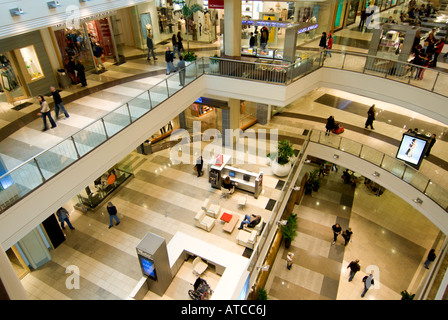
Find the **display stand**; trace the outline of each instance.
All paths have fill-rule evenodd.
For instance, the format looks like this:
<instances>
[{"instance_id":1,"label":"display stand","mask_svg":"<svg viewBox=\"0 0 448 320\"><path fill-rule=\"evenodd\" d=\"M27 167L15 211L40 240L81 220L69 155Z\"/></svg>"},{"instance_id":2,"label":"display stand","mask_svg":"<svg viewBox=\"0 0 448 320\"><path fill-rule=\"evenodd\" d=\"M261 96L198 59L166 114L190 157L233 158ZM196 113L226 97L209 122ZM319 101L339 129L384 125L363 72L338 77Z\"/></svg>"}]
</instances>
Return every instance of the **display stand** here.
<instances>
[{"instance_id":1,"label":"display stand","mask_svg":"<svg viewBox=\"0 0 448 320\"><path fill-rule=\"evenodd\" d=\"M382 72L387 72L395 75L400 76L405 74L405 64L409 60L416 33L421 28L416 28L409 26L393 24L383 24L380 28L374 29L368 53L369 56L366 61L365 69ZM392 60L398 61L396 63L389 61Z\"/></svg>"}]
</instances>

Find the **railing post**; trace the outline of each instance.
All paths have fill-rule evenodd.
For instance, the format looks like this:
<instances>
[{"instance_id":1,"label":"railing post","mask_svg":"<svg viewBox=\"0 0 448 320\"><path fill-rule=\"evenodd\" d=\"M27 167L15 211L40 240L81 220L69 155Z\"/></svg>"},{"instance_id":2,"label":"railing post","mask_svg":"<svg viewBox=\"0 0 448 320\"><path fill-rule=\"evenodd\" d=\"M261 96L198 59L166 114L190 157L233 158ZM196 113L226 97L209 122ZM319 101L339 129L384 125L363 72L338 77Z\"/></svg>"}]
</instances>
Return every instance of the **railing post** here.
<instances>
[{"instance_id":1,"label":"railing post","mask_svg":"<svg viewBox=\"0 0 448 320\"><path fill-rule=\"evenodd\" d=\"M405 165L405 168L401 177L401 180L404 180L404 178L406 171L407 167Z\"/></svg>"},{"instance_id":2,"label":"railing post","mask_svg":"<svg viewBox=\"0 0 448 320\"><path fill-rule=\"evenodd\" d=\"M128 114L130 119L130 123L132 123L133 122L129 106L129 103L126 103L127 111L128 109Z\"/></svg>"},{"instance_id":3,"label":"railing post","mask_svg":"<svg viewBox=\"0 0 448 320\"><path fill-rule=\"evenodd\" d=\"M33 159L41 176L42 180L42 182L45 182L46 180L44 176L38 163L36 158Z\"/></svg>"},{"instance_id":4,"label":"railing post","mask_svg":"<svg viewBox=\"0 0 448 320\"><path fill-rule=\"evenodd\" d=\"M347 55L343 53L343 62L341 68L343 71L344 69L346 56Z\"/></svg>"},{"instance_id":5,"label":"railing post","mask_svg":"<svg viewBox=\"0 0 448 320\"><path fill-rule=\"evenodd\" d=\"M358 157L361 158L362 158L361 155L362 155L363 147L365 145L361 144L360 152L359 153Z\"/></svg>"},{"instance_id":6,"label":"railing post","mask_svg":"<svg viewBox=\"0 0 448 320\"><path fill-rule=\"evenodd\" d=\"M437 81L440 74L440 70L438 73L437 71L437 75L432 88L431 91L432 92L434 92L434 89Z\"/></svg>"},{"instance_id":7,"label":"railing post","mask_svg":"<svg viewBox=\"0 0 448 320\"><path fill-rule=\"evenodd\" d=\"M166 78L165 80L167 93L167 97L170 97L168 83Z\"/></svg>"},{"instance_id":8,"label":"railing post","mask_svg":"<svg viewBox=\"0 0 448 320\"><path fill-rule=\"evenodd\" d=\"M148 94L149 101L150 105L150 110L152 110L152 103L150 94L150 90L147 90Z\"/></svg>"},{"instance_id":9,"label":"railing post","mask_svg":"<svg viewBox=\"0 0 448 320\"><path fill-rule=\"evenodd\" d=\"M380 163L380 167L381 169L384 161L385 155L384 152Z\"/></svg>"},{"instance_id":10,"label":"railing post","mask_svg":"<svg viewBox=\"0 0 448 320\"><path fill-rule=\"evenodd\" d=\"M106 140L110 139L109 138L105 124L104 119L105 118L101 118L101 121L103 125L104 131L106 136Z\"/></svg>"},{"instance_id":11,"label":"railing post","mask_svg":"<svg viewBox=\"0 0 448 320\"><path fill-rule=\"evenodd\" d=\"M428 182L423 192L425 195L427 190L427 189L430 184L431 184L431 180L428 179Z\"/></svg>"},{"instance_id":12,"label":"railing post","mask_svg":"<svg viewBox=\"0 0 448 320\"><path fill-rule=\"evenodd\" d=\"M75 149L77 156L78 160L80 157L80 155L77 148L73 135L72 137L71 135L71 139Z\"/></svg>"}]
</instances>

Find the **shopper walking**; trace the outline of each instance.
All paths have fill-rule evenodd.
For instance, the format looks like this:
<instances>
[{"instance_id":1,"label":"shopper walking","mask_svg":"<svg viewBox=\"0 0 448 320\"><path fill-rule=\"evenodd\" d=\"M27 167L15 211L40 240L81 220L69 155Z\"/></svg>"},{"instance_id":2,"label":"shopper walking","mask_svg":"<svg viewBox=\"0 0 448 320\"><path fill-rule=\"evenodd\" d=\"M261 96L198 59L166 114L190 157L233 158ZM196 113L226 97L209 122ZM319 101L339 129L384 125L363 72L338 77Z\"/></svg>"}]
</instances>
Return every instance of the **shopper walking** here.
<instances>
[{"instance_id":1,"label":"shopper walking","mask_svg":"<svg viewBox=\"0 0 448 320\"><path fill-rule=\"evenodd\" d=\"M364 277L362 280L364 283L364 290L362 294L361 293L361 297L364 297L365 295L372 285L374 285L374 280L373 275L371 272L369 275Z\"/></svg>"},{"instance_id":2,"label":"shopper walking","mask_svg":"<svg viewBox=\"0 0 448 320\"><path fill-rule=\"evenodd\" d=\"M435 45L434 55L431 67L436 67L437 65L438 56L439 56L442 51L443 48L445 43L443 38L439 38L436 44Z\"/></svg>"},{"instance_id":3,"label":"shopper walking","mask_svg":"<svg viewBox=\"0 0 448 320\"><path fill-rule=\"evenodd\" d=\"M81 62L80 60L76 60L75 70L77 71L77 76L79 80L80 83L81 81L81 86L83 87L87 86L87 84L85 72L85 68Z\"/></svg>"},{"instance_id":4,"label":"shopper walking","mask_svg":"<svg viewBox=\"0 0 448 320\"><path fill-rule=\"evenodd\" d=\"M179 73L179 79L180 83L179 85L183 87L185 84L186 68L185 70L186 64L182 56L180 56L177 65L177 69Z\"/></svg>"},{"instance_id":5,"label":"shopper walking","mask_svg":"<svg viewBox=\"0 0 448 320\"><path fill-rule=\"evenodd\" d=\"M165 60L167 64L167 71L166 75L169 75L170 73L175 71L174 64L173 65L174 58L174 54L170 49L168 45L166 48L165 56Z\"/></svg>"},{"instance_id":6,"label":"shopper walking","mask_svg":"<svg viewBox=\"0 0 448 320\"><path fill-rule=\"evenodd\" d=\"M72 225L69 219L69 214L67 210L65 208L61 207L57 210L56 214L60 223L61 227L61 228L65 230L64 223L65 222L66 222L70 229L74 230L75 229Z\"/></svg>"},{"instance_id":7,"label":"shopper walking","mask_svg":"<svg viewBox=\"0 0 448 320\"><path fill-rule=\"evenodd\" d=\"M373 104L369 109L367 113L368 115L365 125L366 130L367 129L369 125L373 131L374 130L373 126L373 122L375 119L376 112L375 108L375 104Z\"/></svg>"},{"instance_id":8,"label":"shopper walking","mask_svg":"<svg viewBox=\"0 0 448 320\"><path fill-rule=\"evenodd\" d=\"M329 136L331 132L335 127L335 120L333 116L330 116L327 120L325 128L326 128L326 133L324 134Z\"/></svg>"},{"instance_id":9,"label":"shopper walking","mask_svg":"<svg viewBox=\"0 0 448 320\"><path fill-rule=\"evenodd\" d=\"M39 95L37 98L41 106L40 110L41 111L37 114L42 117L44 126L43 132L44 131L48 130L46 118L48 117L49 120L51 125L51 128L55 128L56 127L56 123L55 122L51 116L51 111L47 103L42 95Z\"/></svg>"},{"instance_id":10,"label":"shopper walking","mask_svg":"<svg viewBox=\"0 0 448 320\"><path fill-rule=\"evenodd\" d=\"M50 87L50 88L52 96L53 96L55 107L54 106L55 116L55 120L58 120L59 114L60 111L64 113L65 117L64 119L70 118L68 113L64 107L63 102L58 90L53 86Z\"/></svg>"},{"instance_id":11,"label":"shopper walking","mask_svg":"<svg viewBox=\"0 0 448 320\"><path fill-rule=\"evenodd\" d=\"M320 52L323 52L326 48L327 39L327 35L326 32L323 32L321 38L320 37L319 48Z\"/></svg>"},{"instance_id":12,"label":"shopper walking","mask_svg":"<svg viewBox=\"0 0 448 320\"><path fill-rule=\"evenodd\" d=\"M110 220L109 229L113 226L113 222L114 218L116 222L116 226L120 224L120 220L119 220L117 215L117 211L116 207L111 203L113 202L109 202L107 206L107 210L109 214Z\"/></svg>"},{"instance_id":13,"label":"shopper walking","mask_svg":"<svg viewBox=\"0 0 448 320\"><path fill-rule=\"evenodd\" d=\"M106 69L102 61L104 51L102 46L97 42L94 44L93 51L93 55L94 53L96 67L98 68L98 72L105 72L106 70ZM99 66L101 66L102 70L99 69Z\"/></svg>"},{"instance_id":14,"label":"shopper walking","mask_svg":"<svg viewBox=\"0 0 448 320\"><path fill-rule=\"evenodd\" d=\"M351 229L352 228L348 228L348 229L342 232L342 237L344 238L345 242L345 244L343 245L347 246L347 245L351 240L353 233Z\"/></svg>"},{"instance_id":15,"label":"shopper walking","mask_svg":"<svg viewBox=\"0 0 448 320\"><path fill-rule=\"evenodd\" d=\"M147 47L148 51L147 56L147 60L150 60L150 56L151 54L154 60L154 61L158 60L155 55L154 48L154 44L152 38L152 37L149 31L148 30L147 37Z\"/></svg>"},{"instance_id":16,"label":"shopper walking","mask_svg":"<svg viewBox=\"0 0 448 320\"><path fill-rule=\"evenodd\" d=\"M290 252L288 252L287 257L287 269L290 270L291 270L292 264L293 266L294 253Z\"/></svg>"},{"instance_id":17,"label":"shopper walking","mask_svg":"<svg viewBox=\"0 0 448 320\"><path fill-rule=\"evenodd\" d=\"M436 257L435 250L433 249L431 249L424 264L425 268L428 269L429 269L429 265L434 261L435 261Z\"/></svg>"},{"instance_id":18,"label":"shopper walking","mask_svg":"<svg viewBox=\"0 0 448 320\"><path fill-rule=\"evenodd\" d=\"M185 53L185 50L183 46L183 42L182 44L183 39L181 35L181 34L180 30L177 34L177 43L179 51L180 52Z\"/></svg>"},{"instance_id":19,"label":"shopper walking","mask_svg":"<svg viewBox=\"0 0 448 320\"><path fill-rule=\"evenodd\" d=\"M331 51L333 43L333 39L331 34L329 34L328 37L326 46L325 55L326 58L327 54L328 54L331 59Z\"/></svg>"},{"instance_id":20,"label":"shopper walking","mask_svg":"<svg viewBox=\"0 0 448 320\"><path fill-rule=\"evenodd\" d=\"M427 157L429 157L431 150L434 145L436 141L436 134L432 134L428 147L428 148L425 155Z\"/></svg>"},{"instance_id":21,"label":"shopper walking","mask_svg":"<svg viewBox=\"0 0 448 320\"><path fill-rule=\"evenodd\" d=\"M336 244L335 243L339 234L341 234L342 229L340 225L337 222L336 224L332 226L333 234L333 240L332 244Z\"/></svg>"},{"instance_id":22,"label":"shopper walking","mask_svg":"<svg viewBox=\"0 0 448 320\"><path fill-rule=\"evenodd\" d=\"M256 39L255 38L253 32L250 33L249 47L252 48L255 46Z\"/></svg>"},{"instance_id":23,"label":"shopper walking","mask_svg":"<svg viewBox=\"0 0 448 320\"><path fill-rule=\"evenodd\" d=\"M178 43L177 38L175 34L174 33L172 37L173 53L173 57L175 57L175 56L174 52L175 53L177 52L179 59L181 56L181 54L178 47Z\"/></svg>"},{"instance_id":24,"label":"shopper walking","mask_svg":"<svg viewBox=\"0 0 448 320\"><path fill-rule=\"evenodd\" d=\"M201 177L199 176L203 175L202 168L203 170L203 159L201 155L196 161L196 165L195 165L197 173L197 177Z\"/></svg>"},{"instance_id":25,"label":"shopper walking","mask_svg":"<svg viewBox=\"0 0 448 320\"><path fill-rule=\"evenodd\" d=\"M361 12L360 18L360 22L358 27L360 31L363 31L364 26L367 16L366 10L364 8Z\"/></svg>"},{"instance_id":26,"label":"shopper walking","mask_svg":"<svg viewBox=\"0 0 448 320\"><path fill-rule=\"evenodd\" d=\"M357 259L355 260L350 262L348 266L347 265L347 269L350 269L350 275L348 280L350 283L353 279L356 273L361 270L361 267L359 263L359 259Z\"/></svg>"}]
</instances>

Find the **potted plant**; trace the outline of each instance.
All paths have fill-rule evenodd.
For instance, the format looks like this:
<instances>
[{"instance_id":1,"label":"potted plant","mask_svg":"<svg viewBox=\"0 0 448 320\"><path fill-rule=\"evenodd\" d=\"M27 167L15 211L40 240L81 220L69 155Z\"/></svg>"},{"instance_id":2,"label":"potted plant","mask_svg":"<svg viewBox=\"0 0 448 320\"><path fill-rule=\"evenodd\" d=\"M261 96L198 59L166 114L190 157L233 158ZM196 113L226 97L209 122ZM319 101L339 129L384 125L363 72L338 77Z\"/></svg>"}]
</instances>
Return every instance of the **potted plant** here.
<instances>
[{"instance_id":1,"label":"potted plant","mask_svg":"<svg viewBox=\"0 0 448 320\"><path fill-rule=\"evenodd\" d=\"M174 0L173 2L179 5L181 8L182 13L185 19L187 28L186 27L187 35L187 54L190 53L189 50L189 23L193 18L193 14L197 12L203 12L202 6L195 2L191 4L191 0Z\"/></svg>"},{"instance_id":2,"label":"potted plant","mask_svg":"<svg viewBox=\"0 0 448 320\"><path fill-rule=\"evenodd\" d=\"M291 213L287 219L287 224L281 227L281 231L285 241L285 248L289 248L292 242L295 238L297 234L298 221L297 220L297 214L295 214Z\"/></svg>"},{"instance_id":3,"label":"potted plant","mask_svg":"<svg viewBox=\"0 0 448 320\"><path fill-rule=\"evenodd\" d=\"M294 155L294 150L292 144L289 140L280 140L278 143L278 148L276 153L271 154L271 159L275 159L271 163L271 167L274 174L278 176L283 177L288 175L291 168L291 160Z\"/></svg>"},{"instance_id":4,"label":"potted plant","mask_svg":"<svg viewBox=\"0 0 448 320\"><path fill-rule=\"evenodd\" d=\"M262 288L263 289L259 289L258 292L257 296L257 300L268 300L268 298L266 290Z\"/></svg>"},{"instance_id":5,"label":"potted plant","mask_svg":"<svg viewBox=\"0 0 448 320\"><path fill-rule=\"evenodd\" d=\"M189 62L197 60L197 55L193 52L185 52L187 53L183 54L183 59L187 62Z\"/></svg>"},{"instance_id":6,"label":"potted plant","mask_svg":"<svg viewBox=\"0 0 448 320\"><path fill-rule=\"evenodd\" d=\"M405 290L401 292L402 297L401 300L413 300L415 296L415 294L411 294Z\"/></svg>"},{"instance_id":7,"label":"potted plant","mask_svg":"<svg viewBox=\"0 0 448 320\"><path fill-rule=\"evenodd\" d=\"M219 58L217 54L216 54L212 57L210 57L210 71L213 72L218 72L219 68L219 60L215 58Z\"/></svg>"},{"instance_id":8,"label":"potted plant","mask_svg":"<svg viewBox=\"0 0 448 320\"><path fill-rule=\"evenodd\" d=\"M321 185L321 181L319 177L319 169L316 169L310 173L307 180L305 184L305 194L311 194L312 192L313 191L317 192L319 189Z\"/></svg>"}]
</instances>

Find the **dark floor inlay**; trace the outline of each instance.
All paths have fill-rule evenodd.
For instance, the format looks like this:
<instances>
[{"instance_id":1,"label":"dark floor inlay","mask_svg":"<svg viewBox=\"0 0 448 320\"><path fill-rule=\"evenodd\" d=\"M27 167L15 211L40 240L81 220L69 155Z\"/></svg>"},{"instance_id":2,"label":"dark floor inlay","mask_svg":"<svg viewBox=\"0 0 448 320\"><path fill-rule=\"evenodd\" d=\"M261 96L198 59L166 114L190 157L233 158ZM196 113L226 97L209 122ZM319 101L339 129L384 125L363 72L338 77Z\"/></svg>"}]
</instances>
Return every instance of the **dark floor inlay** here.
<instances>
[{"instance_id":1,"label":"dark floor inlay","mask_svg":"<svg viewBox=\"0 0 448 320\"><path fill-rule=\"evenodd\" d=\"M34 103L26 102L21 104L20 104L12 108L14 110L19 111L33 104Z\"/></svg>"},{"instance_id":2,"label":"dark floor inlay","mask_svg":"<svg viewBox=\"0 0 448 320\"><path fill-rule=\"evenodd\" d=\"M279 180L275 188L275 189L280 190L282 190L285 184L285 181L281 180Z\"/></svg>"},{"instance_id":3,"label":"dark floor inlay","mask_svg":"<svg viewBox=\"0 0 448 320\"><path fill-rule=\"evenodd\" d=\"M272 199L269 199L269 200L265 208L267 210L268 210L272 211L276 203L276 200Z\"/></svg>"}]
</instances>

